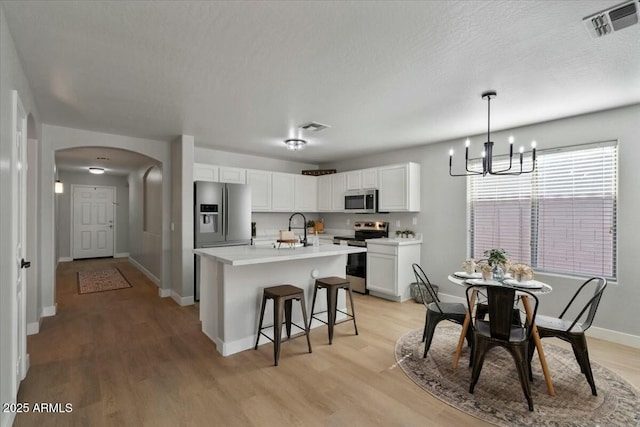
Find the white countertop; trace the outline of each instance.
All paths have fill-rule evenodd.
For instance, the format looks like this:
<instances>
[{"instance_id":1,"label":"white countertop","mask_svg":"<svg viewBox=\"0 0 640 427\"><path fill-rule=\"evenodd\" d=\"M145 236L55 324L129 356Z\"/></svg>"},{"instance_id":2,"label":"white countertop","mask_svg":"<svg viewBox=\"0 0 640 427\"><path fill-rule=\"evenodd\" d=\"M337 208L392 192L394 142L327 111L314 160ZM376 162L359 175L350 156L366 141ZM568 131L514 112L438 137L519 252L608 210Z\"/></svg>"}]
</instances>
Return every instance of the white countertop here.
<instances>
[{"instance_id":1,"label":"white countertop","mask_svg":"<svg viewBox=\"0 0 640 427\"><path fill-rule=\"evenodd\" d=\"M366 248L343 245L332 245L326 245L291 248L283 246L279 249L266 246L232 246L200 249L196 249L192 252L201 256L213 257L219 262L236 266L287 261L300 259L313 258L348 254L366 252Z\"/></svg>"},{"instance_id":2,"label":"white countertop","mask_svg":"<svg viewBox=\"0 0 640 427\"><path fill-rule=\"evenodd\" d=\"M375 238L373 239L367 239L367 244L371 244L386 245L395 246L414 245L422 243L422 238Z\"/></svg>"}]
</instances>

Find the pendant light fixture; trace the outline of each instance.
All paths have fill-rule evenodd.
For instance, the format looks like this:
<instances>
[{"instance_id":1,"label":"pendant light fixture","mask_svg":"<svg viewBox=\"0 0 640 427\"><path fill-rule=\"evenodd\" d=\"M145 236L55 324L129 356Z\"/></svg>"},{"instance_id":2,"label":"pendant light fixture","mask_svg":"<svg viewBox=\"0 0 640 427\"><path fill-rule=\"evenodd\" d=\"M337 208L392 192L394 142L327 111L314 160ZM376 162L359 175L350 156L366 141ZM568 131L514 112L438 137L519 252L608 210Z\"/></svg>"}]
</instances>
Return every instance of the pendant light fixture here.
<instances>
[{"instance_id":1,"label":"pendant light fixture","mask_svg":"<svg viewBox=\"0 0 640 427\"><path fill-rule=\"evenodd\" d=\"M488 115L487 138L482 151L482 170L476 169L469 166L469 154L470 140L466 138L465 145L465 173L455 174L452 171L453 157L454 152L452 148L449 152L449 172L450 176L464 176L481 175L486 176L487 174L494 175L519 175L525 173L530 173L535 170L536 162L536 142L532 141L531 146L532 150L531 159L531 169L523 170L524 154L524 148L522 145L519 150L519 168L513 168L513 146L514 138L509 136L509 165L507 169L497 170L493 170L493 149L494 143L491 139L490 130L490 103L491 99L497 96L496 91L491 90L483 93L482 98L487 100Z\"/></svg>"},{"instance_id":2,"label":"pendant light fixture","mask_svg":"<svg viewBox=\"0 0 640 427\"><path fill-rule=\"evenodd\" d=\"M54 184L54 193L59 194L64 193L64 187L63 183L59 180L56 180Z\"/></svg>"}]
</instances>

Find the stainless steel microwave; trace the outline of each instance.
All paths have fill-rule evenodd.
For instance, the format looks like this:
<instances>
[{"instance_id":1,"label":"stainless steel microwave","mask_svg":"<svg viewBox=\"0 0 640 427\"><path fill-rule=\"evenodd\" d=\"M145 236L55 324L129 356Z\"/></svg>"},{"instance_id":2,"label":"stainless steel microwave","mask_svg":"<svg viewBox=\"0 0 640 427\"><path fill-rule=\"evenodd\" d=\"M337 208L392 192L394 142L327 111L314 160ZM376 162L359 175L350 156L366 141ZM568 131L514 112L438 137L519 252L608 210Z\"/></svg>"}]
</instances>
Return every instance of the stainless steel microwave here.
<instances>
[{"instance_id":1,"label":"stainless steel microwave","mask_svg":"<svg viewBox=\"0 0 640 427\"><path fill-rule=\"evenodd\" d=\"M378 190L374 189L369 189L365 190L355 190L346 192L344 197L344 208L346 213L376 213L378 210Z\"/></svg>"}]
</instances>

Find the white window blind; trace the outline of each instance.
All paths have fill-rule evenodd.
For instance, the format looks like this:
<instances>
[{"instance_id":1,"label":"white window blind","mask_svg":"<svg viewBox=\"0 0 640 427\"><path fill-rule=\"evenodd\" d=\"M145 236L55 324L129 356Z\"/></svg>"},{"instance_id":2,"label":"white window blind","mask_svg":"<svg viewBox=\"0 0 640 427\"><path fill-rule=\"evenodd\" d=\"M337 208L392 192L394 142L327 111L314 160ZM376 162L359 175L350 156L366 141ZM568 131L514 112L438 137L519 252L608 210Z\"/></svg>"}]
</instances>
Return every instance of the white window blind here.
<instances>
[{"instance_id":1,"label":"white window blind","mask_svg":"<svg viewBox=\"0 0 640 427\"><path fill-rule=\"evenodd\" d=\"M516 176L472 176L468 180L471 257L482 258L485 250L493 248L503 248L513 261L526 263L541 271L587 276L598 275L610 278L616 278L616 218L617 196L617 146L615 141L539 152L535 173ZM497 168L507 168L507 160L498 159L493 161Z\"/></svg>"}]
</instances>

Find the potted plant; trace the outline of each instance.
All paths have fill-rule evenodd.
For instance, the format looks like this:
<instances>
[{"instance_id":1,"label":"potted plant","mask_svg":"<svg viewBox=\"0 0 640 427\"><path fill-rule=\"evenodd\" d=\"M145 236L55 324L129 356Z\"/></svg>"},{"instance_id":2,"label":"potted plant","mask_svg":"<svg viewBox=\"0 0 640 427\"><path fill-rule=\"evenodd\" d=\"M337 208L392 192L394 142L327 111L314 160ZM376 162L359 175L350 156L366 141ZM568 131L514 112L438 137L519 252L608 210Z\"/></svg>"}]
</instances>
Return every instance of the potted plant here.
<instances>
[{"instance_id":1,"label":"potted plant","mask_svg":"<svg viewBox=\"0 0 640 427\"><path fill-rule=\"evenodd\" d=\"M308 220L306 224L308 233L313 234L315 231L315 221L313 220Z\"/></svg>"},{"instance_id":2,"label":"potted plant","mask_svg":"<svg viewBox=\"0 0 640 427\"><path fill-rule=\"evenodd\" d=\"M492 268L493 275L495 280L502 280L504 277L504 269L509 262L505 249L498 248L500 249L492 249L484 251L484 255L487 256L487 262Z\"/></svg>"},{"instance_id":3,"label":"potted plant","mask_svg":"<svg viewBox=\"0 0 640 427\"><path fill-rule=\"evenodd\" d=\"M396 233L396 238L400 238L402 237L402 233L404 233L400 230L396 230L395 235Z\"/></svg>"}]
</instances>

